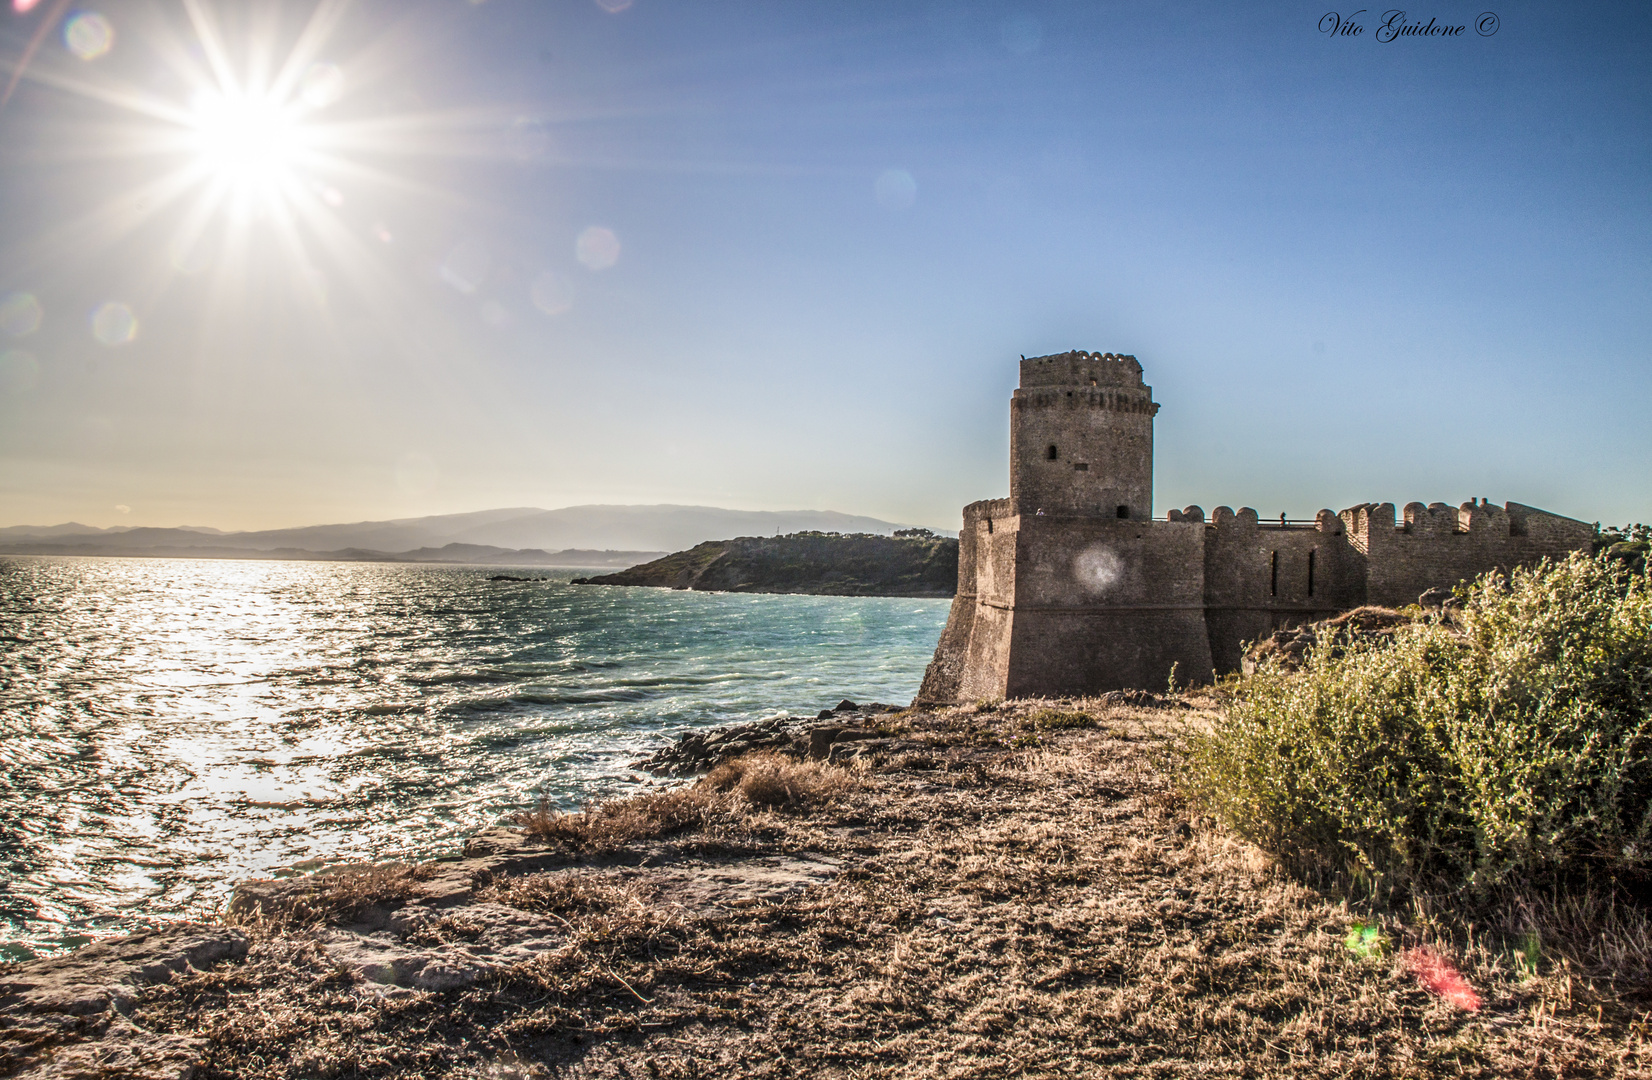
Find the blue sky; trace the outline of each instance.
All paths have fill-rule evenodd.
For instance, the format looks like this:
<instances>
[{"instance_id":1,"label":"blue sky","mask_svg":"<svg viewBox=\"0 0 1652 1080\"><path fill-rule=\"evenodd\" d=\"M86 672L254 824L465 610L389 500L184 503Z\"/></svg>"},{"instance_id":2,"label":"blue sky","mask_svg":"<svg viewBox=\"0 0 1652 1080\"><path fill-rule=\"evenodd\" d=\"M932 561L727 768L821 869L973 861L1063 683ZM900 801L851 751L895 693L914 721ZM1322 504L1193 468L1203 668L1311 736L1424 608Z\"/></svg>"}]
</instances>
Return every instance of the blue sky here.
<instances>
[{"instance_id":1,"label":"blue sky","mask_svg":"<svg viewBox=\"0 0 1652 1080\"><path fill-rule=\"evenodd\" d=\"M1358 15L1359 37L1321 34L1324 5L634 3L612 12L589 0L361 1L344 7L299 66L337 80L296 122L324 148L277 162L289 194L210 208L200 132L153 118L155 101L186 109L206 83L202 26L221 41L234 79L291 51L315 4L185 7L113 0L98 7L108 50L80 60L54 25L0 116L0 299L27 294L38 304L0 343L0 522L262 527L527 505L676 502L758 509L827 508L954 528L962 503L1007 492L1007 404L1019 357L1076 348L1135 353L1159 399L1156 508L1226 504L1301 517L1362 501L1517 500L1594 521L1652 520L1652 290L1652 17L1639 5L1496 5L1497 33L1475 33L1483 3L1406 9L1406 21L1467 26L1462 37L1376 41L1384 8ZM44 19L76 17L48 2L0 14L0 58L15 65ZM167 203L146 187L192 170L206 180ZM137 330L105 322L100 342L89 316L104 303L124 304Z\"/></svg>"}]
</instances>

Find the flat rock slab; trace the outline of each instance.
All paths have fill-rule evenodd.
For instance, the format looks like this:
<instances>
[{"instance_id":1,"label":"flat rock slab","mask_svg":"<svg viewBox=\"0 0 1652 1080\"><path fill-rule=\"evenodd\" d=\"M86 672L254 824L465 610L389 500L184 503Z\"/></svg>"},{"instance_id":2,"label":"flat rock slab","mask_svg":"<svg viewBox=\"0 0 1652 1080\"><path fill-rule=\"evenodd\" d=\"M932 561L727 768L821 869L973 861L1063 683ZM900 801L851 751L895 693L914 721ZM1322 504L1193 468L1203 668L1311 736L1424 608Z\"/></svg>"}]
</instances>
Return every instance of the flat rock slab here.
<instances>
[{"instance_id":1,"label":"flat rock slab","mask_svg":"<svg viewBox=\"0 0 1652 1080\"><path fill-rule=\"evenodd\" d=\"M486 976L564 946L568 940L567 923L553 914L539 914L483 900L454 907L413 901L376 924L327 929L318 937L332 960L392 995L399 991L444 991L471 985ZM650 896L651 901L696 918L716 917L739 908L784 901L837 876L840 866L829 859L782 856L734 861L689 861L656 866L624 865L597 868L574 866L543 872L543 878L576 877L585 882L615 885ZM493 842L502 846L509 838L489 834Z\"/></svg>"},{"instance_id":2,"label":"flat rock slab","mask_svg":"<svg viewBox=\"0 0 1652 1080\"><path fill-rule=\"evenodd\" d=\"M0 1042L0 1069L30 1078L133 1077L142 1080L183 1080L192 1074L202 1046L201 1040L150 1033L134 1026L123 1015L136 1003L139 988L246 956L248 941L240 931L220 927L187 924L93 944L67 956L38 960L0 968Z\"/></svg>"},{"instance_id":3,"label":"flat rock slab","mask_svg":"<svg viewBox=\"0 0 1652 1080\"><path fill-rule=\"evenodd\" d=\"M808 888L826 883L836 877L841 869L836 861L820 857L779 856L730 862L679 863L658 867L620 867L604 872L623 884L632 885L653 894L655 901L680 908L695 917L714 917L734 909L766 903L779 903L794 898Z\"/></svg>"},{"instance_id":4,"label":"flat rock slab","mask_svg":"<svg viewBox=\"0 0 1652 1080\"><path fill-rule=\"evenodd\" d=\"M474 903L455 909L414 902L396 911L382 929L334 928L322 932L318 938L332 960L379 986L438 992L470 985L489 974L526 961L567 942L566 924L557 919L493 903Z\"/></svg>"},{"instance_id":5,"label":"flat rock slab","mask_svg":"<svg viewBox=\"0 0 1652 1080\"><path fill-rule=\"evenodd\" d=\"M471 838L462 857L422 865L412 897L364 906L350 925L326 925L309 932L335 963L362 978L364 992L390 997L455 990L570 944L570 925L556 914L511 907L488 898L487 881L574 876L591 883L616 885L690 918L714 918L754 905L782 902L838 876L839 863L825 857L784 855L725 860L672 857L653 866L662 853L645 846L620 864L575 864L516 829L494 828ZM203 1055L201 1039L143 1031L126 1019L144 987L246 957L249 941L239 930L188 924L93 944L69 955L0 968L0 1074L39 1078L133 1077L139 1080L188 1080ZM279 917L283 911L301 910L315 879L250 880L237 888L229 910L235 914Z\"/></svg>"}]
</instances>

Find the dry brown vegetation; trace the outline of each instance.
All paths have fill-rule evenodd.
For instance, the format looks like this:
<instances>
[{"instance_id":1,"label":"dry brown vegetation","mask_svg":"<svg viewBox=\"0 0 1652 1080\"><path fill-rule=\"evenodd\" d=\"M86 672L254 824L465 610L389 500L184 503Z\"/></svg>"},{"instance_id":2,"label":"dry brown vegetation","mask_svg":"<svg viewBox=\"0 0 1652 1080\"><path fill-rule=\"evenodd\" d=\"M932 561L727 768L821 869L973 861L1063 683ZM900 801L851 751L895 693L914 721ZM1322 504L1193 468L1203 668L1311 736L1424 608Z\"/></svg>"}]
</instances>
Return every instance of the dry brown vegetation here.
<instances>
[{"instance_id":1,"label":"dry brown vegetation","mask_svg":"<svg viewBox=\"0 0 1652 1080\"><path fill-rule=\"evenodd\" d=\"M806 809L830 800L854 786L848 771L814 762L800 762L780 754L756 753L719 765L693 786L646 794L587 807L576 813L560 813L543 800L535 810L516 816L516 823L542 841L582 855L609 855L635 842L660 838L707 826L718 820L738 818L753 807Z\"/></svg>"},{"instance_id":2,"label":"dry brown vegetation","mask_svg":"<svg viewBox=\"0 0 1652 1080\"><path fill-rule=\"evenodd\" d=\"M353 864L334 867L315 874L312 888L276 912L255 904L232 906L223 916L224 923L265 932L288 931L331 923L347 923L356 920L367 909L406 900L420 894L429 870L417 865L393 862L380 864Z\"/></svg>"},{"instance_id":3,"label":"dry brown vegetation","mask_svg":"<svg viewBox=\"0 0 1652 1080\"><path fill-rule=\"evenodd\" d=\"M313 937L272 932L255 942L246 961L149 990L134 1019L151 1030L204 1033L210 1045L200 1077L465 1076L665 1077L1346 1076L1652 1076L1645 1013L1627 984L1648 965L1647 922L1639 910L1578 911L1511 896L1502 922L1459 923L1448 910L1407 917L1354 908L1282 874L1257 850L1191 815L1157 766L1167 714L1081 702L1021 702L900 717L906 735L930 749L844 770L769 758L734 762L693 786L536 821L548 842L607 856L484 882L475 899L554 917L567 934L556 948L464 990L390 993L338 969ZM788 853L836 861L836 879L786 899L685 907L665 870L761 860ZM1402 950L1425 943L1458 965L1485 1003L1469 1013L1426 991L1403 965ZM1379 926L1385 947L1362 959L1343 944L1356 919ZM1097 728L1038 722L1045 711L1088 716ZM1571 942L1559 933L1530 948L1531 926L1576 928ZM616 877L624 848L647 855ZM439 933L464 934L461 908Z\"/></svg>"}]
</instances>

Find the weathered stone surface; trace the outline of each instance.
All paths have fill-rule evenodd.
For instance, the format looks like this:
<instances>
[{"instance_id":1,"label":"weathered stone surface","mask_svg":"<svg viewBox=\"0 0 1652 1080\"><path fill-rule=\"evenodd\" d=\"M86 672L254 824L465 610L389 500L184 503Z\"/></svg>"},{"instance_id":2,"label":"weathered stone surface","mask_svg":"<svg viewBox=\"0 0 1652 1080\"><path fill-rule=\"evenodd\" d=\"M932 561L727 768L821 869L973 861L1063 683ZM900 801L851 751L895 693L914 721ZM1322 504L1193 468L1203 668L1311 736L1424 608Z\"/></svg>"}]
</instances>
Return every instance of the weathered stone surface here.
<instances>
[{"instance_id":1,"label":"weathered stone surface","mask_svg":"<svg viewBox=\"0 0 1652 1080\"><path fill-rule=\"evenodd\" d=\"M948 621L917 698L923 704L948 704L1038 696L1087 696L1114 690L1165 688L1173 674L1178 684L1201 683L1243 666L1244 644L1363 605L1405 606L1427 589L1449 588L1465 578L1591 548L1592 526L1517 503L1409 504L1398 521L1393 503L1357 505L1338 514L1323 508L1311 520L1261 519L1254 509L1216 506L1208 523L1197 505L1155 521L1151 502L1155 403L1135 357L1075 352L1022 360L1020 385L1010 400L1010 496L966 505L958 545L958 587Z\"/></svg>"},{"instance_id":2,"label":"weathered stone surface","mask_svg":"<svg viewBox=\"0 0 1652 1080\"><path fill-rule=\"evenodd\" d=\"M436 992L467 986L488 975L562 945L566 938L565 923L494 903L471 903L454 910L413 901L395 912L380 928L364 932L356 927L327 929L319 938L332 960L359 974L371 984Z\"/></svg>"},{"instance_id":3,"label":"weathered stone surface","mask_svg":"<svg viewBox=\"0 0 1652 1080\"><path fill-rule=\"evenodd\" d=\"M1443 587L1434 587L1424 591L1419 597L1417 602L1424 608L1433 609L1444 607L1454 601L1454 593L1451 588Z\"/></svg>"},{"instance_id":4,"label":"weathered stone surface","mask_svg":"<svg viewBox=\"0 0 1652 1080\"><path fill-rule=\"evenodd\" d=\"M898 711L900 707L881 703L856 704L845 699L835 709L823 710L814 718L785 716L714 729L708 732L683 732L674 743L662 748L648 757L631 763L629 767L662 776L686 777L707 771L723 761L755 751L766 750L822 758L833 737L823 736L820 732L858 730L859 725L875 723L875 718L886 713Z\"/></svg>"},{"instance_id":5,"label":"weathered stone surface","mask_svg":"<svg viewBox=\"0 0 1652 1080\"><path fill-rule=\"evenodd\" d=\"M125 1019L143 987L246 956L247 937L237 930L191 924L95 943L66 956L27 962L0 968L0 1041L7 1045L0 1062L21 1077L127 1077L180 1080L191 1075L201 1045L198 1040L144 1032Z\"/></svg>"}]
</instances>

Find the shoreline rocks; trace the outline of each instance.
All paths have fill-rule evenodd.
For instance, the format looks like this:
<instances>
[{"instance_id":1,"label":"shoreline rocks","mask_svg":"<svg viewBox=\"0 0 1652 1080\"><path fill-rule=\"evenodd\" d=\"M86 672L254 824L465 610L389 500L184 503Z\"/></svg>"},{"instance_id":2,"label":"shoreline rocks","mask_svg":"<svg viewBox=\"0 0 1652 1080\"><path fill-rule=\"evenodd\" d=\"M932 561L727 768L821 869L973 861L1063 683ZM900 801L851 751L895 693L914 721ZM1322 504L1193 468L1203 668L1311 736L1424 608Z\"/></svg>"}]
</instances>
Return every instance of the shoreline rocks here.
<instances>
[{"instance_id":1,"label":"shoreline rocks","mask_svg":"<svg viewBox=\"0 0 1652 1080\"><path fill-rule=\"evenodd\" d=\"M121 1076L155 1080L184 1080L191 1075L205 1045L205 1039L148 1032L129 1019L145 987L170 982L174 977L208 971L222 963L242 960L248 952L249 937L238 929L190 923L90 944L72 953L0 967L0 1072L11 1075L24 1066L37 1065L43 1051L47 1064L24 1075L63 1077Z\"/></svg>"},{"instance_id":2,"label":"shoreline rocks","mask_svg":"<svg viewBox=\"0 0 1652 1080\"><path fill-rule=\"evenodd\" d=\"M708 771L726 760L759 750L769 750L793 756L835 761L846 755L841 751L834 757L833 744L876 739L883 733L876 730L878 717L903 711L902 707L877 702L861 705L846 699L831 709L823 710L814 717L780 716L698 732L682 731L675 742L630 764L630 768L665 777L684 778Z\"/></svg>"}]
</instances>

